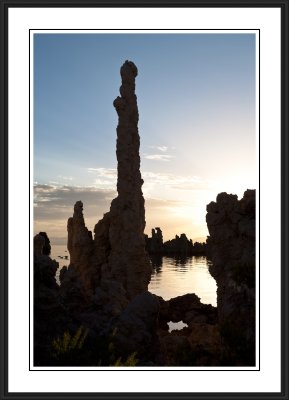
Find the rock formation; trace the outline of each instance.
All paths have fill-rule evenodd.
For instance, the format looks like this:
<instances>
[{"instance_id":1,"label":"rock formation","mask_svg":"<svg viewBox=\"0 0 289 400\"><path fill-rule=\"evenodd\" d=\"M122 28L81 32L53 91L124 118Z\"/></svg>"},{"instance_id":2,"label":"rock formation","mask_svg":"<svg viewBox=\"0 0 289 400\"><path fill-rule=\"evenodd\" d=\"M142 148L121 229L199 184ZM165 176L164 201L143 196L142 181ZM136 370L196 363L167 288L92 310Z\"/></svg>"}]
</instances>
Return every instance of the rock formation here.
<instances>
[{"instance_id":1,"label":"rock formation","mask_svg":"<svg viewBox=\"0 0 289 400\"><path fill-rule=\"evenodd\" d=\"M160 305L157 297L149 292L145 292L135 297L129 304L113 325L113 328L116 332L112 342L118 350L120 356L124 357L135 352L137 353L138 357L143 358L151 359L154 355L158 341L157 333L158 317Z\"/></svg>"},{"instance_id":2,"label":"rock formation","mask_svg":"<svg viewBox=\"0 0 289 400\"><path fill-rule=\"evenodd\" d=\"M156 229L152 229L152 236L150 239L146 234L145 236L146 244L146 248L149 253L157 254L163 252L163 238L161 229L158 227L154 228Z\"/></svg>"},{"instance_id":3,"label":"rock formation","mask_svg":"<svg viewBox=\"0 0 289 400\"><path fill-rule=\"evenodd\" d=\"M138 294L147 290L150 279L151 271L151 267L148 256L145 250L144 227L145 229L145 217L144 200L141 187L143 183L140 172L140 158L139 154L140 140L138 132L138 114L137 99L135 93L135 79L137 75L137 68L132 62L126 61L121 68L120 73L121 73L122 83L120 90L121 97L117 97L114 102L114 106L118 114L119 118L117 129L117 147L116 152L118 164L118 180L117 185L118 197L112 201L110 211L110 220L109 239L111 247L108 262L108 267L113 278L122 283L127 292L129 298L132 298Z\"/></svg>"},{"instance_id":4,"label":"rock formation","mask_svg":"<svg viewBox=\"0 0 289 400\"><path fill-rule=\"evenodd\" d=\"M159 324L159 332L160 352L158 362L161 364L171 366L185 365L198 366L216 366L221 365L221 358L222 348L219 331L217 323L217 309L211 305L201 303L199 297L194 294L190 293L166 301L158 297L160 303ZM189 325L181 330L174 330L169 334L167 325L168 321L177 322L181 321Z\"/></svg>"},{"instance_id":5,"label":"rock formation","mask_svg":"<svg viewBox=\"0 0 289 400\"><path fill-rule=\"evenodd\" d=\"M42 252L43 252L44 255L50 255L51 251L51 247L49 238L48 237L46 232L39 232L39 235L43 236L45 240L45 241Z\"/></svg>"},{"instance_id":6,"label":"rock formation","mask_svg":"<svg viewBox=\"0 0 289 400\"><path fill-rule=\"evenodd\" d=\"M126 61L120 69L122 81L120 92L121 96L116 98L113 103L119 118L117 129L117 141L116 152L118 164L118 177L117 186L118 196L111 203L110 211L95 225L94 239L85 226L83 214L83 205L80 200L75 204L73 217L68 220L68 247L71 262L67 272L61 275L64 287L69 287L72 277L77 277L81 282L85 293L92 296L96 288L104 281L115 281L120 283L124 288L127 298L131 299L147 290L151 274L151 265L145 247L144 229L145 225L145 215L144 200L141 187L143 183L140 171L140 158L139 154L140 140L138 132L138 114L137 99L135 93L135 79L137 75L137 68L132 62Z\"/></svg>"},{"instance_id":7,"label":"rock formation","mask_svg":"<svg viewBox=\"0 0 289 400\"><path fill-rule=\"evenodd\" d=\"M67 286L71 286L71 281L73 275L75 279L79 280L83 287L85 294L89 296L93 293L95 286L99 283L100 275L100 268L96 268L95 263L93 263L95 248L91 235L85 225L83 213L83 205L81 201L77 201L74 207L74 212L73 217L69 218L67 226L68 234L68 240L67 247L70 254L70 264L67 273L61 273L61 280L65 287L66 275L70 278Z\"/></svg>"},{"instance_id":8,"label":"rock formation","mask_svg":"<svg viewBox=\"0 0 289 400\"><path fill-rule=\"evenodd\" d=\"M236 195L230 195L226 193L220 193L217 197L216 202L211 202L207 207L207 214L206 219L210 235L207 241L212 262L210 272L217 282L217 305L220 331L225 345L227 362L237 365L255 365L255 359L255 190L247 190L239 202Z\"/></svg>"},{"instance_id":9,"label":"rock formation","mask_svg":"<svg viewBox=\"0 0 289 400\"><path fill-rule=\"evenodd\" d=\"M43 236L39 234L38 234L34 236L34 255L35 255L39 256L43 254L43 248L45 244L45 240Z\"/></svg>"},{"instance_id":10,"label":"rock formation","mask_svg":"<svg viewBox=\"0 0 289 400\"><path fill-rule=\"evenodd\" d=\"M55 275L59 265L56 261L51 259L48 255L43 254L43 248L45 245L45 239L43 235L39 234L34 237L34 292L33 290L34 298L34 365L50 365L51 361L51 343L54 338L65 330L70 328L72 321L63 306L59 300L59 287L56 282Z\"/></svg>"},{"instance_id":11,"label":"rock formation","mask_svg":"<svg viewBox=\"0 0 289 400\"><path fill-rule=\"evenodd\" d=\"M187 238L186 234L182 233L180 236L176 235L174 239L167 241L163 243L163 238L161 229L157 227L158 228L152 229L152 236L151 238L146 235L145 234L146 248L150 255L167 255L171 256L180 255L184 256L199 255L206 255L207 246L206 243L201 243L197 242L193 243L192 239Z\"/></svg>"},{"instance_id":12,"label":"rock formation","mask_svg":"<svg viewBox=\"0 0 289 400\"><path fill-rule=\"evenodd\" d=\"M239 202L236 196L221 193L216 200L207 206L207 223L210 234L208 245L213 263L210 270L218 285L218 307L202 304L196 294L187 294L166 301L147 291L151 273L151 265L145 249L145 212L140 169L137 99L135 93L136 66L127 60L121 68L122 83L119 96L114 102L118 117L116 154L118 163L117 197L112 201L110 209L94 227L94 236L85 226L82 201L76 202L73 215L68 221L68 248L70 255L70 265L59 272L60 286L56 283L55 274L59 264L46 255L50 253L50 242L44 231L34 237L34 364L43 366L47 365L114 366L127 363L136 363L140 366L181 366L254 365L255 329L255 191L247 191ZM151 237L146 239L147 246L156 257L155 268L160 268L162 254L185 256L206 252L206 245L192 242L184 233L170 241L163 243L161 228L154 228ZM169 321L178 322L183 321L188 325L181 330L169 332L168 325ZM75 347L81 341L81 346Z\"/></svg>"},{"instance_id":13,"label":"rock formation","mask_svg":"<svg viewBox=\"0 0 289 400\"><path fill-rule=\"evenodd\" d=\"M217 324L217 312L216 308L210 304L205 304L201 303L200 299L197 295L192 293L189 293L184 295L176 297L166 301L159 296L158 299L160 304L159 323L162 328L167 329L167 323L171 321L176 322L182 321L189 325L193 323L204 323L208 324L213 325Z\"/></svg>"}]
</instances>

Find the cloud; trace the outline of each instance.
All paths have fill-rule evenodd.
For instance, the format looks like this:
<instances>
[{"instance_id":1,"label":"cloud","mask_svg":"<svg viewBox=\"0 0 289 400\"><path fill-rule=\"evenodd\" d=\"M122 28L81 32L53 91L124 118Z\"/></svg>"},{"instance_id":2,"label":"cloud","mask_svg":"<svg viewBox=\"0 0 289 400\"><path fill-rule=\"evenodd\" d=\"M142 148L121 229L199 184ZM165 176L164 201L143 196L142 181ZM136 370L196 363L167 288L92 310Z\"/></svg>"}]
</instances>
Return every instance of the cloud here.
<instances>
[{"instance_id":1,"label":"cloud","mask_svg":"<svg viewBox=\"0 0 289 400\"><path fill-rule=\"evenodd\" d=\"M166 162L171 160L171 159L175 158L175 156L166 154L156 154L150 155L144 154L143 156L145 159L157 161L166 161Z\"/></svg>"},{"instance_id":2,"label":"cloud","mask_svg":"<svg viewBox=\"0 0 289 400\"><path fill-rule=\"evenodd\" d=\"M171 189L182 190L205 190L210 188L215 184L211 181L202 179L201 177L193 175L194 176L189 175L185 176L167 173L143 172L142 175L144 179L145 184L144 189L151 189L156 186L157 187L161 185Z\"/></svg>"},{"instance_id":3,"label":"cloud","mask_svg":"<svg viewBox=\"0 0 289 400\"><path fill-rule=\"evenodd\" d=\"M117 169L109 168L104 168L100 167L102 168L87 168L88 172L92 173L96 173L97 175L112 179L116 179L117 175Z\"/></svg>"},{"instance_id":4,"label":"cloud","mask_svg":"<svg viewBox=\"0 0 289 400\"><path fill-rule=\"evenodd\" d=\"M92 174L94 174L96 178L94 182L97 187L100 188L104 188L109 189L107 188L113 189L116 187L117 179L117 169L111 168L106 168L100 167L102 168L88 168L87 171Z\"/></svg>"},{"instance_id":5,"label":"cloud","mask_svg":"<svg viewBox=\"0 0 289 400\"><path fill-rule=\"evenodd\" d=\"M169 149L171 150L175 149L174 148L162 145L163 146L147 146L148 148L156 150L162 153L152 154L143 154L143 158L150 160L159 161L169 161L174 158L175 158L175 156L170 154L165 154L163 153L167 153Z\"/></svg>"},{"instance_id":6,"label":"cloud","mask_svg":"<svg viewBox=\"0 0 289 400\"><path fill-rule=\"evenodd\" d=\"M169 149L168 148L167 146L148 146L149 148L156 149L160 151L165 152Z\"/></svg>"},{"instance_id":7,"label":"cloud","mask_svg":"<svg viewBox=\"0 0 289 400\"><path fill-rule=\"evenodd\" d=\"M67 181L72 181L74 178L70 176L69 177L60 175L59 175L56 177L66 181L69 180Z\"/></svg>"},{"instance_id":8,"label":"cloud","mask_svg":"<svg viewBox=\"0 0 289 400\"><path fill-rule=\"evenodd\" d=\"M95 215L108 211L111 200L116 196L116 192L114 190L102 189L97 189L94 187L60 186L45 185L41 184L36 184L34 187L34 217L36 220L41 219L41 220L48 219L48 220L60 218L67 218L73 214L73 207L76 201L81 200L84 204L84 210L86 214L90 215L94 214Z\"/></svg>"},{"instance_id":9,"label":"cloud","mask_svg":"<svg viewBox=\"0 0 289 400\"><path fill-rule=\"evenodd\" d=\"M93 187L82 187L65 185L61 186L49 184L37 184L34 184L34 234L43 231L47 232L48 236L53 239L52 244L65 242L67 237L67 219L73 215L73 207L76 201L81 200L84 205L84 216L86 225L89 230L93 231L94 226L110 208L111 201L117 195L115 190L105 189L101 189ZM203 228L192 231L192 219L194 214L199 215L199 210L192 200L178 200L173 196L167 199L159 198L158 195L145 196L145 203L147 227L146 232L150 233L151 228L159 225L162 229L166 240L173 237L177 233L188 233L193 238L196 233L199 237L203 235ZM184 184L184 177L177 176L172 174L165 174L148 172L143 174L145 175L146 182L153 182L157 185L164 184L168 184L172 186ZM203 206L202 220L205 220L205 209ZM195 177L196 183L200 178Z\"/></svg>"}]
</instances>

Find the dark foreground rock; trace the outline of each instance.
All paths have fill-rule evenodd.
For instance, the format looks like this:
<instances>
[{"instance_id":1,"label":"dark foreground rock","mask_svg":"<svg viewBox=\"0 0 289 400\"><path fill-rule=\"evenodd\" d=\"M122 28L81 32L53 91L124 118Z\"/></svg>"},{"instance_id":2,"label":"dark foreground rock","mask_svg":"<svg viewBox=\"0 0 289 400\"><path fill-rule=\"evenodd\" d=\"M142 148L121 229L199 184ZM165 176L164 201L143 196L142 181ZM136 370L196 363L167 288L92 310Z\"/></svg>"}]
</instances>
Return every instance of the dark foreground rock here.
<instances>
[{"instance_id":1,"label":"dark foreground rock","mask_svg":"<svg viewBox=\"0 0 289 400\"><path fill-rule=\"evenodd\" d=\"M224 193L218 194L216 202L211 202L207 207L207 223L210 235L208 239L208 246L213 264L210 268L210 272L217 282L217 303L219 324L222 340L224 341L226 362L230 365L255 365L255 245L255 190L247 190L242 199L238 200L237 196Z\"/></svg>"},{"instance_id":2,"label":"dark foreground rock","mask_svg":"<svg viewBox=\"0 0 289 400\"><path fill-rule=\"evenodd\" d=\"M81 289L77 290L77 277L71 288L71 295L67 299L56 282L55 275L58 266L57 262L42 254L35 254L34 265L34 362L35 366L148 366L152 367L159 366L200 365L220 365L219 359L220 349L216 350L217 327L216 323L217 315L216 309L210 305L202 304L196 294L189 294L165 301L160 297L147 292L135 296L133 300L129 301L122 285L116 281L102 280L89 301L82 294ZM177 322L182 320L189 325L186 329L169 333L168 328L168 322L173 321ZM206 338L201 339L198 347L197 342L200 335L198 332L206 332ZM73 296L76 302L70 301ZM201 330L196 329L198 325Z\"/></svg>"}]
</instances>

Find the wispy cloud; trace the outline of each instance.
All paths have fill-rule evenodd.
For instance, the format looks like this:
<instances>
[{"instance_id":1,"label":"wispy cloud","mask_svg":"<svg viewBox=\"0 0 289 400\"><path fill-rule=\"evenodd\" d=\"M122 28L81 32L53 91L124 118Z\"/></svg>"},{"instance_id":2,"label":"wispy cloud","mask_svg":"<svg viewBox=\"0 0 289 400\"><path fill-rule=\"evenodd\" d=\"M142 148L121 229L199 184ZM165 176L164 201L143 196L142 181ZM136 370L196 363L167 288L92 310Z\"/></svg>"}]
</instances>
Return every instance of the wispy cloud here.
<instances>
[{"instance_id":1,"label":"wispy cloud","mask_svg":"<svg viewBox=\"0 0 289 400\"><path fill-rule=\"evenodd\" d=\"M59 175L56 177L59 178L65 181L72 181L74 178L70 176L68 176L70 177Z\"/></svg>"},{"instance_id":2,"label":"wispy cloud","mask_svg":"<svg viewBox=\"0 0 289 400\"><path fill-rule=\"evenodd\" d=\"M106 168L101 167L97 168L88 168L87 171L95 176L95 182L94 180L95 185L99 188L113 189L116 187L117 177L117 170L113 168Z\"/></svg>"},{"instance_id":3,"label":"wispy cloud","mask_svg":"<svg viewBox=\"0 0 289 400\"><path fill-rule=\"evenodd\" d=\"M167 162L174 158L175 158L175 156L171 154L168 154L168 151L174 150L174 148L163 145L159 146L152 145L147 147L154 150L156 150L158 151L153 154L143 154L143 158L150 160L159 161L165 161Z\"/></svg>"},{"instance_id":4,"label":"wispy cloud","mask_svg":"<svg viewBox=\"0 0 289 400\"><path fill-rule=\"evenodd\" d=\"M153 185L157 186L162 185L167 187L171 189L184 190L197 190L207 189L213 186L213 182L205 180L198 176L192 175L194 176L183 176L174 174L164 173L147 172L143 172L143 176L145 183L145 187L150 187Z\"/></svg>"},{"instance_id":5,"label":"wispy cloud","mask_svg":"<svg viewBox=\"0 0 289 400\"><path fill-rule=\"evenodd\" d=\"M88 172L97 174L97 175L113 179L115 179L117 175L117 170L112 168L104 168L100 167L102 168L87 168Z\"/></svg>"},{"instance_id":6,"label":"wispy cloud","mask_svg":"<svg viewBox=\"0 0 289 400\"><path fill-rule=\"evenodd\" d=\"M154 154L150 155L144 154L144 156L143 156L145 159L159 161L166 161L166 162L171 160L171 159L175 158L175 156L166 154Z\"/></svg>"},{"instance_id":7,"label":"wispy cloud","mask_svg":"<svg viewBox=\"0 0 289 400\"><path fill-rule=\"evenodd\" d=\"M162 152L166 152L168 149L168 147L166 146L147 146L150 148L158 150Z\"/></svg>"}]
</instances>

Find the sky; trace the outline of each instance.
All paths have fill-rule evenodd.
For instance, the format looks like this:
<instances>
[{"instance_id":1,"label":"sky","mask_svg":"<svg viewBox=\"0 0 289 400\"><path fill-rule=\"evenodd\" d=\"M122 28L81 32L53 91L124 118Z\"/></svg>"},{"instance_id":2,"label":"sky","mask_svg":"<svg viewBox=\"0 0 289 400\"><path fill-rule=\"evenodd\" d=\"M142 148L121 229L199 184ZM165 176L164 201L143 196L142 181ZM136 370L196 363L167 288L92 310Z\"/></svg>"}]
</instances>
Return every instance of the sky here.
<instances>
[{"instance_id":1,"label":"sky","mask_svg":"<svg viewBox=\"0 0 289 400\"><path fill-rule=\"evenodd\" d=\"M118 95L121 82L119 70L125 60L132 60L137 66L136 91L139 113L140 152L146 215L146 232L150 237L152 228L161 227L165 241L183 233L193 240L204 240L208 234L206 223L206 205L215 200L218 193L223 192L237 194L240 200L245 190L257 188L258 182L256 151L257 146L255 92L256 80L255 35L246 33L61 33L36 33L34 37L33 57L33 171L34 193L34 234L45 230L53 244L65 244L67 239L67 219L72 216L74 203L79 200L83 201L86 226L91 230L109 209L111 200L116 196L116 137L117 115L112 103Z\"/></svg>"}]
</instances>

